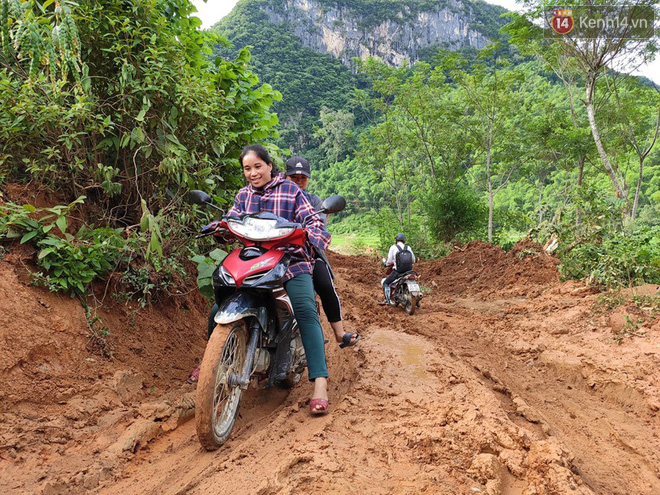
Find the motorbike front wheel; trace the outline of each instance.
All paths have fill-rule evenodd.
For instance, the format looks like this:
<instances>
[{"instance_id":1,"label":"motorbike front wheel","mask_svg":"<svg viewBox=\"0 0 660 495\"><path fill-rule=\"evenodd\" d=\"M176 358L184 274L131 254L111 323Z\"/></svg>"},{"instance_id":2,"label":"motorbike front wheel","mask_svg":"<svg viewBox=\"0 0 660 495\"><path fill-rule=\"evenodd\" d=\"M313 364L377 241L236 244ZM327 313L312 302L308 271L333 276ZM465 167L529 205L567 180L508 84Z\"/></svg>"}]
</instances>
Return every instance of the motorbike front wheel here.
<instances>
[{"instance_id":1,"label":"motorbike front wheel","mask_svg":"<svg viewBox=\"0 0 660 495\"><path fill-rule=\"evenodd\" d=\"M217 325L208 341L200 369L200 373L196 393L195 414L197 435L202 446L208 450L215 450L228 440L237 417L243 390L238 386L229 386L227 382L230 373L241 375L247 354L248 331L244 319L229 325Z\"/></svg>"}]
</instances>

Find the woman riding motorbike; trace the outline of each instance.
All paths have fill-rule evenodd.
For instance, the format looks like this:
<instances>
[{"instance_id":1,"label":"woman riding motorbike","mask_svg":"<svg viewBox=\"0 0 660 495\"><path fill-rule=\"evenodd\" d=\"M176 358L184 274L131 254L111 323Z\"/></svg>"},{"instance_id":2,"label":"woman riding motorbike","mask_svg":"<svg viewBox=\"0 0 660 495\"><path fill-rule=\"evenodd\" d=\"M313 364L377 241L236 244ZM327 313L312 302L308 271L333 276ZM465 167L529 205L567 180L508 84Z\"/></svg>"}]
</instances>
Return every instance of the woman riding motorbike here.
<instances>
[{"instance_id":1,"label":"woman riding motorbike","mask_svg":"<svg viewBox=\"0 0 660 495\"><path fill-rule=\"evenodd\" d=\"M279 174L274 167L272 159L266 149L260 145L249 145L244 148L239 159L246 180L249 184L240 190L235 198L234 204L227 214L227 217L260 212L269 212L290 221L296 222L305 226L309 243L303 247L288 247L287 251L291 256L291 261L284 277L284 287L290 299L299 328L307 360L308 374L309 380L314 382L314 389L310 403L311 414L325 414L328 409L327 380L329 375L326 363L323 334L316 308L312 276L314 265L312 246L324 250L329 244L331 238L318 214L314 216L314 209L299 187Z\"/></svg>"}]
</instances>

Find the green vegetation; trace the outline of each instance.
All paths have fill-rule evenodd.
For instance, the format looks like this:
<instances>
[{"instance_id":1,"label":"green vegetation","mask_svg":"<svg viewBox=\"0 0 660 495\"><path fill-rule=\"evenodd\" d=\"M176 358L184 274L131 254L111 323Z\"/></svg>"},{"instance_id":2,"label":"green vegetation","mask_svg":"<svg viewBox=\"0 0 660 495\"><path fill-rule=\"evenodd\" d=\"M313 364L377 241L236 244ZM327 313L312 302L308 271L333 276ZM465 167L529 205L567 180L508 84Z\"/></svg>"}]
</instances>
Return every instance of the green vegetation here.
<instances>
[{"instance_id":1,"label":"green vegetation","mask_svg":"<svg viewBox=\"0 0 660 495\"><path fill-rule=\"evenodd\" d=\"M184 248L188 225L199 221L190 215L190 207L179 208L184 191L195 188L211 191L220 205L230 201L242 178L234 162L244 144L275 137L277 116L268 109L281 96L249 70L250 51L241 49L234 60L210 59L212 45L223 41L216 35L199 31L200 20L189 16L194 6L187 0L71 2L0 0L0 183L33 181L57 191L60 199L70 205L43 210L9 204L0 204L0 238L19 238L34 245L38 251L37 262L45 271L35 274L37 280L52 289L81 294L88 293L87 284L116 270L123 274L127 294L138 294L143 305L156 292L168 289L183 272L181 265L190 252ZM84 217L84 223L101 227L82 227L74 234L67 229L67 216Z\"/></svg>"},{"instance_id":2,"label":"green vegetation","mask_svg":"<svg viewBox=\"0 0 660 495\"><path fill-rule=\"evenodd\" d=\"M212 301L213 297L212 274L222 260L226 257L227 253L226 251L219 249L215 249L206 256L202 255L197 255L192 258L193 262L197 263L197 270L198 274L197 279L197 284L201 293Z\"/></svg>"},{"instance_id":3,"label":"green vegetation","mask_svg":"<svg viewBox=\"0 0 660 495\"><path fill-rule=\"evenodd\" d=\"M337 247L356 253L388 248L397 232L404 232L420 258L444 255L456 245L476 238L509 247L527 235L542 243L555 236L563 277L586 279L601 288L660 281L660 156L658 145L660 103L655 88L599 63L595 75L574 55L582 47L548 43L534 25L535 8L525 17L512 15L506 33L514 44L495 42L481 51L449 52L433 47L414 65L393 68L375 60L355 61L350 69L329 56L305 48L286 23L273 24L269 16L283 15L283 1L245 0L212 32L201 32L188 0L74 2L0 0L0 183L33 183L57 192L61 206L42 208L5 202L0 205L0 237L35 247L35 281L55 290L81 295L90 294L90 282L117 273L117 299L134 299L144 306L186 281L195 247L187 239L209 213L181 203L184 191L196 188L210 192L218 204L227 205L243 181L235 159L245 143L265 142L279 159L290 152L305 154L315 171L309 190L323 196L344 194L350 207L328 220ZM345 7L357 13L366 26L403 13L401 23L429 7L430 2L321 0L323 8ZM196 256L199 286L208 294L212 268L224 254L208 241L199 241L204 254ZM484 3L467 2L489 33L501 22ZM638 56L653 56L655 44L628 46Z\"/></svg>"},{"instance_id":4,"label":"green vegetation","mask_svg":"<svg viewBox=\"0 0 660 495\"><path fill-rule=\"evenodd\" d=\"M628 286L633 286L645 283L660 283L660 227L642 227L629 232L614 232L606 234L600 239L576 245L570 250L566 250L561 257L562 261L561 270L562 274L565 278L586 279L595 285L609 287L621 284Z\"/></svg>"},{"instance_id":5,"label":"green vegetation","mask_svg":"<svg viewBox=\"0 0 660 495\"><path fill-rule=\"evenodd\" d=\"M628 337L639 336L644 336L644 332L639 330L640 324L644 323L641 318L634 321L628 316L624 316L626 321L620 331L613 333L612 340L620 345L623 343L624 339Z\"/></svg>"},{"instance_id":6,"label":"green vegetation","mask_svg":"<svg viewBox=\"0 0 660 495\"><path fill-rule=\"evenodd\" d=\"M131 226L141 215L141 199L149 198L149 208L156 211L170 203L180 192L195 186L216 190L222 185L237 185L233 159L244 143L269 137L278 118L267 110L280 95L267 85L257 86L258 78L245 67L251 57L247 50L240 51L235 62L218 59L209 63L210 43L219 41L216 36L198 31L199 19L187 17L193 8L187 0L164 0L132 3L129 9L124 1L69 3L56 7L53 2L32 0L12 9L16 2L1 0L11 26L3 36L0 81L0 157L7 176L17 178L28 174L74 198L83 193L101 208L111 222Z\"/></svg>"},{"instance_id":7,"label":"green vegetation","mask_svg":"<svg viewBox=\"0 0 660 495\"><path fill-rule=\"evenodd\" d=\"M336 252L347 255L363 255L377 252L380 243L379 236L371 235L346 234L333 234L331 249Z\"/></svg>"},{"instance_id":8,"label":"green vegetation","mask_svg":"<svg viewBox=\"0 0 660 495\"><path fill-rule=\"evenodd\" d=\"M10 203L4 204L0 209L0 233L4 233L8 239L20 239L21 244L31 242L38 251L37 264L45 269L47 273L39 272L33 274L37 283L45 286L54 291L63 291L81 295L85 293L85 285L97 278L101 278L113 270L124 247L124 243L118 232L108 228L92 229L83 225L75 236L67 231L68 224L67 216L75 206L82 203L85 198L81 197L69 205L38 209L30 205L21 206Z\"/></svg>"},{"instance_id":9,"label":"green vegetation","mask_svg":"<svg viewBox=\"0 0 660 495\"><path fill-rule=\"evenodd\" d=\"M284 9L285 2L278 0L245 0L238 3L231 14L222 19L212 30L231 42L232 48L220 43L215 49L215 54L230 58L235 57L239 50L245 47L252 47L254 69L263 80L282 93L283 98L273 106L283 124L276 144L308 157L318 168L324 168L334 161L351 156L351 146L323 146L328 136L329 125L324 121L323 112L345 112L357 127L369 126L370 119L351 98L354 88L364 88L368 81L328 54L321 54L303 45L294 29L303 29L312 35L318 28L315 24L301 25L302 21L291 21L291 12ZM448 3L431 0L320 0L315 3L325 11L338 8L345 10L360 30L369 33L376 26L386 21L409 24L416 22L418 13L433 11L449 6L456 9ZM465 14L473 19L471 27L490 38L500 38L499 31L503 24L500 16L505 10L478 0L472 1L463 2ZM275 16L279 24L272 23L271 16ZM436 54L437 48L429 51Z\"/></svg>"},{"instance_id":10,"label":"green vegetation","mask_svg":"<svg viewBox=\"0 0 660 495\"><path fill-rule=\"evenodd\" d=\"M357 83L357 79L346 66L329 55L320 54L303 45L298 37L285 25L275 25L270 22L265 8L269 5L274 8L278 4L264 0L253 0L248 2L240 2L230 14L214 27L214 31L230 41L232 45L218 44L214 50L215 55L231 59L246 47L250 47L253 54L252 63L255 71L266 83L282 92L283 98L273 106L283 124L278 142L282 147L290 147L298 153L313 148L316 143L313 137L314 129L317 125L321 108L340 109L347 105L353 88Z\"/></svg>"},{"instance_id":11,"label":"green vegetation","mask_svg":"<svg viewBox=\"0 0 660 495\"><path fill-rule=\"evenodd\" d=\"M109 359L113 357L115 345L112 341L108 327L103 325L102 319L96 314L95 310L83 302L85 311L85 317L89 330L87 347L88 351Z\"/></svg>"},{"instance_id":12,"label":"green vegetation","mask_svg":"<svg viewBox=\"0 0 660 495\"><path fill-rule=\"evenodd\" d=\"M317 176L312 186L318 194L339 193L351 198L354 209L341 219L343 232L346 224L365 232L364 221L372 224L368 232L378 232L385 248L398 230L408 233L412 245L423 247L419 253L439 254L450 244L477 238L499 243L505 248L528 234L543 243L552 235L558 236L563 277L586 279L600 288L660 281L658 166L660 159L657 144L660 105L656 91L637 79L602 68L590 91L597 104L580 101L586 87L581 67L552 65L563 55L547 45L542 59L525 61L515 52L494 44L472 57L437 51L433 64L419 62L412 67L391 68L370 59L358 67L369 84L354 93L355 106L371 118L372 125L350 132L357 133L351 159L338 160ZM517 21L508 28L515 41L530 43L529 24ZM652 51L654 47L646 45L638 49Z\"/></svg>"}]
</instances>

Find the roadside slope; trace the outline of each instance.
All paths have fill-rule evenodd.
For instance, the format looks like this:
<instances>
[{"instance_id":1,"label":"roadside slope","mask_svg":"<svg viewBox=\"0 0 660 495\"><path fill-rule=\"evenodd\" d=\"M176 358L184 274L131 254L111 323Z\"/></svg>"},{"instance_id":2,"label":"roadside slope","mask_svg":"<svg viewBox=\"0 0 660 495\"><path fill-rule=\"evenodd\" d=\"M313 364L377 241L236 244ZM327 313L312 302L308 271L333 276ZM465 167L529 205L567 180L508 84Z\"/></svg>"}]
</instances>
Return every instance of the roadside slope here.
<instances>
[{"instance_id":1,"label":"roadside slope","mask_svg":"<svg viewBox=\"0 0 660 495\"><path fill-rule=\"evenodd\" d=\"M14 478L3 487L3 492L96 493L201 493L290 494L331 489L336 493L479 493L517 495L581 493L660 494L659 390L660 330L653 307L627 303L613 310L596 305L600 297L579 283L559 283L554 259L532 244L522 243L507 254L485 243L474 243L442 260L418 263L422 285L429 289L419 312L410 318L400 308L378 307L380 275L376 258L331 255L349 329L360 329L364 339L357 347L341 350L331 343L327 346L331 378L331 414L313 419L308 412L309 384L301 383L292 390L251 390L243 401L240 418L228 444L210 454L199 448L189 410L181 405L192 391L181 384L186 372L175 362L160 361L172 386L159 397L137 396L130 405L109 402L107 413L119 418L105 431L100 416L85 436L56 446L61 452L52 455L54 444L46 442L50 455L18 449L15 459L3 448L1 460ZM191 309L172 313L166 336L184 331L192 313L202 323L203 312ZM613 338L621 334L625 314L644 320L637 335L625 335L619 346ZM38 466L41 478L25 476L25 466ZM75 404L64 400L59 414L69 414ZM197 352L200 329L190 329ZM124 449L132 431L138 440ZM75 431L75 424L66 424L63 431ZM166 352L185 352L176 346ZM332 333L324 322L327 337Z\"/></svg>"}]
</instances>

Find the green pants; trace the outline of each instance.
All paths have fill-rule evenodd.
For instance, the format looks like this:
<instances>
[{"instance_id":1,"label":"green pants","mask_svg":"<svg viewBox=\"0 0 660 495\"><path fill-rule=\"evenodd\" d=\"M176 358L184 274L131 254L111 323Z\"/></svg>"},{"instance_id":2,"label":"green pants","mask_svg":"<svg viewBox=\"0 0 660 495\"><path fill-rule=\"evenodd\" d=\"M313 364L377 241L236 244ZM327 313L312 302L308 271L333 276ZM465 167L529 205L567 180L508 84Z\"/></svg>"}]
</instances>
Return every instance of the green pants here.
<instances>
[{"instance_id":1,"label":"green pants","mask_svg":"<svg viewBox=\"0 0 660 495\"><path fill-rule=\"evenodd\" d=\"M316 307L314 288L311 274L302 274L291 279L284 284L285 289L291 301L296 319L298 323L307 360L309 381L312 381L318 377L329 377L326 361L323 334Z\"/></svg>"},{"instance_id":2,"label":"green pants","mask_svg":"<svg viewBox=\"0 0 660 495\"><path fill-rule=\"evenodd\" d=\"M311 382L318 377L328 377L328 371L326 362L323 333L316 308L312 276L308 274L295 276L284 284L285 289L290 299L299 326L308 365L308 375ZM210 336L215 326L214 317L218 310L217 303L212 308L208 321L208 335Z\"/></svg>"}]
</instances>

